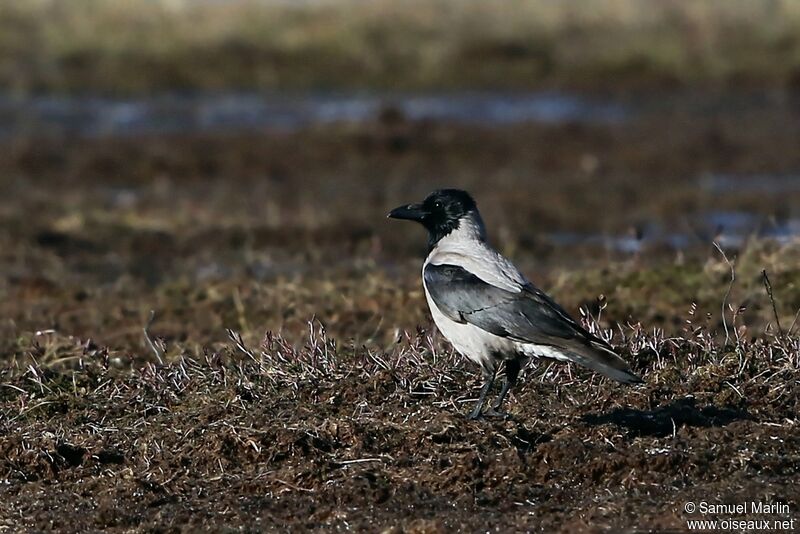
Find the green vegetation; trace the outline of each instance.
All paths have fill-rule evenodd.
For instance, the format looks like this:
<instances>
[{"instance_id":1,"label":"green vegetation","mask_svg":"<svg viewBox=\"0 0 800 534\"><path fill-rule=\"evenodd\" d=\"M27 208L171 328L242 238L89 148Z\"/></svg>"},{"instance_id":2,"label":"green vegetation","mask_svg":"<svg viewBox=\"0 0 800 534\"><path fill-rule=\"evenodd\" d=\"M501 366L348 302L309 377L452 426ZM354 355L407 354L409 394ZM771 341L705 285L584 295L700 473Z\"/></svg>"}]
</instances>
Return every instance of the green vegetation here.
<instances>
[{"instance_id":1,"label":"green vegetation","mask_svg":"<svg viewBox=\"0 0 800 534\"><path fill-rule=\"evenodd\" d=\"M465 2L457 0L413 0L409 2L340 0L298 3L261 1L195 2L175 0L114 2L100 0L0 2L0 85L17 92L42 91L102 92L120 94L160 90L389 88L410 90L457 88L538 88L556 85L583 88L710 84L779 85L796 83L800 74L800 6L790 0L767 2L723 0L661 2L600 0L595 2L532 0Z\"/></svg>"}]
</instances>

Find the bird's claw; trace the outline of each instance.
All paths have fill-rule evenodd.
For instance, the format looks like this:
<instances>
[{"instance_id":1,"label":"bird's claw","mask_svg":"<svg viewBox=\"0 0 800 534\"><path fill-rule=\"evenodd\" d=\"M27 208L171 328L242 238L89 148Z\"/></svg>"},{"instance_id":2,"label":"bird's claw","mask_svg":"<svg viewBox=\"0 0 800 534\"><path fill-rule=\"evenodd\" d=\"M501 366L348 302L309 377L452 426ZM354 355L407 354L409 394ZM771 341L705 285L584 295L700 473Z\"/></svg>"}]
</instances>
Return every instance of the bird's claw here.
<instances>
[{"instance_id":1,"label":"bird's claw","mask_svg":"<svg viewBox=\"0 0 800 534\"><path fill-rule=\"evenodd\" d=\"M470 420L477 420L482 418L482 413L478 411L473 411L466 417Z\"/></svg>"},{"instance_id":2,"label":"bird's claw","mask_svg":"<svg viewBox=\"0 0 800 534\"><path fill-rule=\"evenodd\" d=\"M469 420L476 420L484 418L501 419L508 419L511 417L509 413L495 409L496 408L490 408L483 412L473 411L468 417Z\"/></svg>"},{"instance_id":3,"label":"bird's claw","mask_svg":"<svg viewBox=\"0 0 800 534\"><path fill-rule=\"evenodd\" d=\"M507 419L511 417L509 413L493 408L489 408L482 414L486 417L491 418Z\"/></svg>"}]
</instances>

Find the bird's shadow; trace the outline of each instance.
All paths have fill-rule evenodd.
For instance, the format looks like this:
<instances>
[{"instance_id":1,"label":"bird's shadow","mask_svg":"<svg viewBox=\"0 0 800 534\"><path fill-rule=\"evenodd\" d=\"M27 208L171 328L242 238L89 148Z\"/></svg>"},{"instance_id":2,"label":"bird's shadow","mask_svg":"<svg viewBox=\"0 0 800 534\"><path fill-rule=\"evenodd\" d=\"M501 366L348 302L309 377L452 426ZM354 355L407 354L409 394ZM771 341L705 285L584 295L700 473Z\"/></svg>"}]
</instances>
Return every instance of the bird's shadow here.
<instances>
[{"instance_id":1,"label":"bird's shadow","mask_svg":"<svg viewBox=\"0 0 800 534\"><path fill-rule=\"evenodd\" d=\"M652 410L642 410L627 408L619 408L604 414L587 414L582 417L583 421L590 425L598 425L611 424L626 428L636 434L642 436L664 437L672 434L679 428L683 426L698 427L719 427L724 426L734 421L752 419L748 411L728 408L720 408L712 405L697 407L694 398L683 398Z\"/></svg>"}]
</instances>

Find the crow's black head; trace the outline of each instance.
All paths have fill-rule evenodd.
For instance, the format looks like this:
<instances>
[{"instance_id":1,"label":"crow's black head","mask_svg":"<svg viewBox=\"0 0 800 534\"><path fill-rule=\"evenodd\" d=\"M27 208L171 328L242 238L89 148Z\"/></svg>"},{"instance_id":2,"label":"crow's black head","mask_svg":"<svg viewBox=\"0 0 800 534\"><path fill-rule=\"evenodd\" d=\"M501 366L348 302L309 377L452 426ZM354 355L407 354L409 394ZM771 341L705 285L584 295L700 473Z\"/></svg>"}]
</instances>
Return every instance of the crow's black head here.
<instances>
[{"instance_id":1,"label":"crow's black head","mask_svg":"<svg viewBox=\"0 0 800 534\"><path fill-rule=\"evenodd\" d=\"M441 189L433 192L421 203L402 206L396 208L389 213L388 217L399 219L413 220L422 224L429 231L429 243L431 247L444 237L459 227L462 220L466 217L473 217L479 221L476 203L466 191L455 189Z\"/></svg>"}]
</instances>

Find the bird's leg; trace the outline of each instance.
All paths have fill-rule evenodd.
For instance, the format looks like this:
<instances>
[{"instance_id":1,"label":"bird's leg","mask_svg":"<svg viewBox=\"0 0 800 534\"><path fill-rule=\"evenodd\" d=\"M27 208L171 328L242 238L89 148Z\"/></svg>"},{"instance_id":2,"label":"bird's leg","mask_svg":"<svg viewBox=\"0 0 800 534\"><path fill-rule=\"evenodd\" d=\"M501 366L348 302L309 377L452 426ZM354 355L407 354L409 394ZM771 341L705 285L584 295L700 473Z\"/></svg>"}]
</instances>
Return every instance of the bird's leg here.
<instances>
[{"instance_id":1,"label":"bird's leg","mask_svg":"<svg viewBox=\"0 0 800 534\"><path fill-rule=\"evenodd\" d=\"M495 378L495 369L490 370L484 368L483 370L484 384L481 390L478 400L474 409L468 419L477 419L481 417L481 412L486 399L486 397L494 382Z\"/></svg>"},{"instance_id":2,"label":"bird's leg","mask_svg":"<svg viewBox=\"0 0 800 534\"><path fill-rule=\"evenodd\" d=\"M505 361L504 375L503 384L500 393L495 401L485 415L499 417L507 417L508 414L500 410L501 407L509 391L515 384L521 368L520 360L515 359Z\"/></svg>"}]
</instances>

